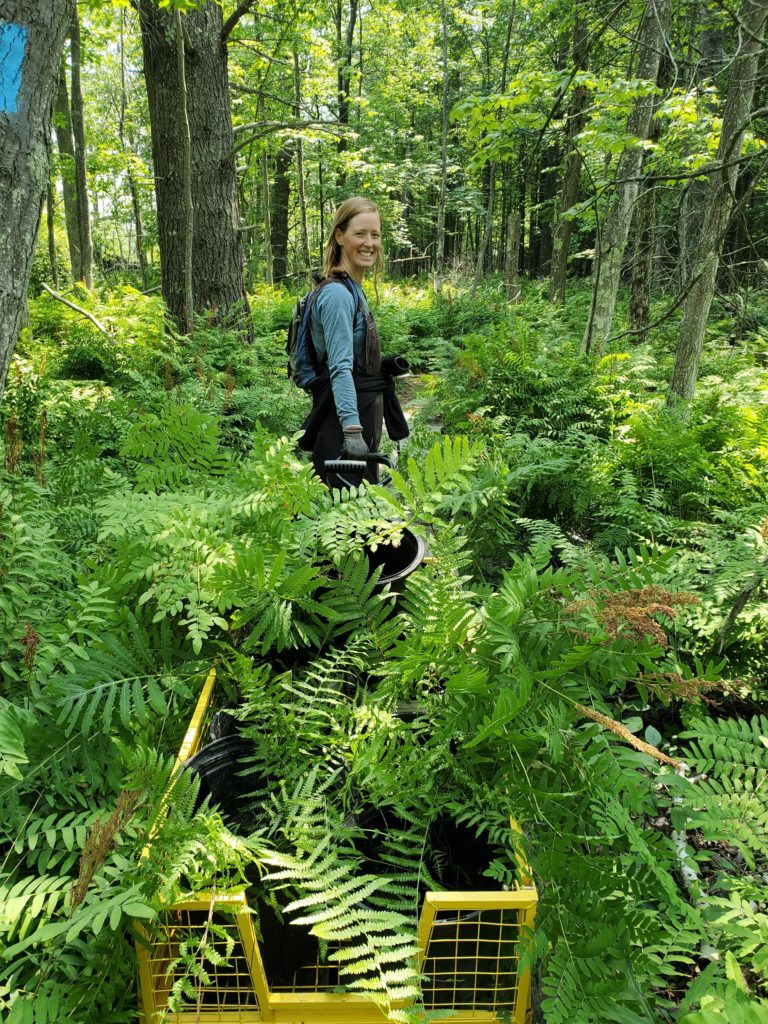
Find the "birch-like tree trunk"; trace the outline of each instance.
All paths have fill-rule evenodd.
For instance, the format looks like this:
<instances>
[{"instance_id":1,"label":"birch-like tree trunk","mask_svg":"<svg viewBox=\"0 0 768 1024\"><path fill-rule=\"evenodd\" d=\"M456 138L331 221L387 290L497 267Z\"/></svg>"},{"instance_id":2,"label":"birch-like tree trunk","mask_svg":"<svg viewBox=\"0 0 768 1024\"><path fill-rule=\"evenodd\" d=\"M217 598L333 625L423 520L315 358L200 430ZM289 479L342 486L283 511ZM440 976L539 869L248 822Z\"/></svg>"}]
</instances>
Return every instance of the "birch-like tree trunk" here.
<instances>
[{"instance_id":1,"label":"birch-like tree trunk","mask_svg":"<svg viewBox=\"0 0 768 1024\"><path fill-rule=\"evenodd\" d=\"M522 294L519 275L520 233L521 225L519 212L515 212L509 215L507 230L507 246L505 276L505 295L507 303L514 304L521 302Z\"/></svg>"},{"instance_id":2,"label":"birch-like tree trunk","mask_svg":"<svg viewBox=\"0 0 768 1024\"><path fill-rule=\"evenodd\" d=\"M440 294L445 273L445 219L447 192L447 145L449 118L448 96L449 92L449 75L446 0L441 0L442 69L441 122L441 170L436 229L436 251L434 289L436 293Z\"/></svg>"},{"instance_id":3,"label":"birch-like tree trunk","mask_svg":"<svg viewBox=\"0 0 768 1024\"><path fill-rule=\"evenodd\" d=\"M57 258L55 240L55 202L53 184L49 176L46 193L46 207L47 239L51 278L52 285L55 290L59 289Z\"/></svg>"},{"instance_id":4,"label":"birch-like tree trunk","mask_svg":"<svg viewBox=\"0 0 768 1024\"><path fill-rule=\"evenodd\" d=\"M763 37L768 16L768 0L743 0L739 13L739 44L730 67L730 76L715 167L709 176L706 204L696 252L691 271L690 288L686 300L667 402L671 405L690 400L694 394L707 319L714 293L720 254L733 206L739 159L750 117L759 60L765 48Z\"/></svg>"},{"instance_id":5,"label":"birch-like tree trunk","mask_svg":"<svg viewBox=\"0 0 768 1024\"><path fill-rule=\"evenodd\" d=\"M727 31L723 25L707 23L706 18L711 17L705 4L699 4L694 11L694 18L705 19L704 24L692 25L691 32L697 42L696 51L699 57L694 66L697 107L707 110L713 118L719 114L717 95L710 87L718 80L725 67L727 59L725 48ZM681 197L678 225L678 288L682 291L686 286L691 273L707 203L708 181L702 178L693 178L687 184Z\"/></svg>"},{"instance_id":6,"label":"birch-like tree trunk","mask_svg":"<svg viewBox=\"0 0 768 1024\"><path fill-rule=\"evenodd\" d=\"M274 284L286 281L288 273L289 219L291 177L290 173L293 157L290 146L284 144L275 155L275 180L272 192L273 211L271 219L272 233L271 240Z\"/></svg>"},{"instance_id":7,"label":"birch-like tree trunk","mask_svg":"<svg viewBox=\"0 0 768 1024\"><path fill-rule=\"evenodd\" d=\"M81 78L81 48L79 19L75 8L72 20L71 33L71 116L74 146L75 170L75 185L80 257L80 271L79 278L89 289L93 287L93 255L91 231L91 218L87 182L87 164L84 117L84 105Z\"/></svg>"},{"instance_id":8,"label":"birch-like tree trunk","mask_svg":"<svg viewBox=\"0 0 768 1024\"><path fill-rule=\"evenodd\" d=\"M643 95L635 100L627 125L628 133L638 141L623 151L618 161L616 186L612 202L601 228L594 260L592 302L584 340L585 352L599 355L609 338L619 289L621 269L638 191L644 151L643 142L647 137L654 101L653 95ZM636 73L632 76L655 85L657 80L660 58L668 32L671 13L670 0L647 0L640 32Z\"/></svg>"},{"instance_id":9,"label":"birch-like tree trunk","mask_svg":"<svg viewBox=\"0 0 768 1024\"><path fill-rule=\"evenodd\" d=\"M484 270L492 238L496 187L496 162L491 162L488 168L488 181L487 202L484 227L476 255L475 270L471 292L474 297ZM503 94L506 88L512 30L516 13L516 1L512 0L507 18L505 44L503 53L500 86L499 92Z\"/></svg>"},{"instance_id":10,"label":"birch-like tree trunk","mask_svg":"<svg viewBox=\"0 0 768 1024\"><path fill-rule=\"evenodd\" d=\"M72 14L71 0L48 0L44 5L35 0L5 0L0 31L4 56L3 87L0 91L0 278L0 401L3 394L8 369L26 306L27 287L50 170L51 119L53 101L57 86L59 61Z\"/></svg>"},{"instance_id":11,"label":"birch-like tree trunk","mask_svg":"<svg viewBox=\"0 0 768 1024\"><path fill-rule=\"evenodd\" d=\"M267 149L263 147L260 157L262 194L262 203L264 227L264 242L265 276L266 283L270 285L274 284L274 274L272 244L272 231L268 158ZM259 97L259 116L263 119L263 97Z\"/></svg>"},{"instance_id":12,"label":"birch-like tree trunk","mask_svg":"<svg viewBox=\"0 0 768 1024\"><path fill-rule=\"evenodd\" d=\"M347 128L350 122L352 63L355 27L359 8L359 0L349 0L349 15L346 30L342 33L343 15L343 7L342 0L338 0L336 11L336 22L338 57L337 87L338 103L338 124ZM337 150L340 155L347 150L346 132L342 131L337 144ZM342 167L336 179L341 189L346 181L346 173Z\"/></svg>"},{"instance_id":13,"label":"birch-like tree trunk","mask_svg":"<svg viewBox=\"0 0 768 1024\"><path fill-rule=\"evenodd\" d=\"M573 222L566 214L577 203L581 173L581 156L574 141L584 125L588 91L585 85L577 84L573 92L568 111L566 155L553 240L549 287L549 300L562 305L565 300L568 254ZM573 30L572 55L574 70L581 71L587 70L589 49L588 21L585 14L580 9L576 14Z\"/></svg>"},{"instance_id":14,"label":"birch-like tree trunk","mask_svg":"<svg viewBox=\"0 0 768 1024\"><path fill-rule=\"evenodd\" d=\"M653 182L646 177L641 181L634 222L634 241L629 303L629 319L634 341L640 345L646 341L649 326L654 257L656 248L656 206L657 190ZM658 82L659 89L664 90L670 84L672 68L670 59L666 57L661 60ZM658 118L652 117L649 129L649 138L652 143L657 143L661 133L661 125Z\"/></svg>"},{"instance_id":15,"label":"birch-like tree trunk","mask_svg":"<svg viewBox=\"0 0 768 1024\"><path fill-rule=\"evenodd\" d=\"M126 139L126 121L127 97L124 42L125 12L122 10L120 28L120 55L121 85L120 108L118 122L118 130L121 147L126 163L126 173L134 217L136 253L142 278L142 283L144 290L148 287L146 254L144 248L144 237L142 216L138 188L132 165L132 155L134 147L130 138Z\"/></svg>"},{"instance_id":16,"label":"birch-like tree trunk","mask_svg":"<svg viewBox=\"0 0 768 1024\"><path fill-rule=\"evenodd\" d=\"M54 122L58 152L64 207L64 212L72 278L76 281L82 278L81 258L75 180L75 162L66 64L62 54L54 110Z\"/></svg>"},{"instance_id":17,"label":"birch-like tree trunk","mask_svg":"<svg viewBox=\"0 0 768 1024\"><path fill-rule=\"evenodd\" d=\"M303 263L302 272L308 277L310 272L311 260L309 241L304 163L304 147L303 140L299 134L296 141L297 191L299 203L300 219L300 238L302 262ZM294 49L293 55L294 71L294 115L297 120L301 117L302 91L301 70L298 49Z\"/></svg>"}]
</instances>

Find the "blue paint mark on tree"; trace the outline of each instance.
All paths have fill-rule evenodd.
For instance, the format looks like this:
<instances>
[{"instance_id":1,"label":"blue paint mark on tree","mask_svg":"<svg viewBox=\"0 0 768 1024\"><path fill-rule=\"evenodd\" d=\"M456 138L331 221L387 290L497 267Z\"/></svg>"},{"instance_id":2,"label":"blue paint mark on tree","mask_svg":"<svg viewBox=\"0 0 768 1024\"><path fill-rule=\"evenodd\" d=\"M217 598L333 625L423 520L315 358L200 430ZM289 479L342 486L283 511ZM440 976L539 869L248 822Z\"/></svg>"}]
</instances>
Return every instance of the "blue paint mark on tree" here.
<instances>
[{"instance_id":1,"label":"blue paint mark on tree","mask_svg":"<svg viewBox=\"0 0 768 1024\"><path fill-rule=\"evenodd\" d=\"M17 113L17 101L22 79L22 67L27 37L27 29L20 25L0 20L0 112Z\"/></svg>"}]
</instances>

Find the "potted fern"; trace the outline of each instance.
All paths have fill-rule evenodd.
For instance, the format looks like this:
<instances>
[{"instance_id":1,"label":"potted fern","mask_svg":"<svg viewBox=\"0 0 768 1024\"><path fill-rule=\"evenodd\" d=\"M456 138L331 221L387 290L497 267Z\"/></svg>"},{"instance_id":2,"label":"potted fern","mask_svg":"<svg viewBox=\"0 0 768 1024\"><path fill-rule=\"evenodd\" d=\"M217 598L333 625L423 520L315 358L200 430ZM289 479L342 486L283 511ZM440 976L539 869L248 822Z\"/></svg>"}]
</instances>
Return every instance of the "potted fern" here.
<instances>
[{"instance_id":1,"label":"potted fern","mask_svg":"<svg viewBox=\"0 0 768 1024\"><path fill-rule=\"evenodd\" d=\"M481 631L480 603L462 574L461 542L435 512L451 476L461 475L472 455L467 444L446 442L428 462L424 479L394 476L394 492L373 489L352 501L335 501L312 525L314 556L300 522L296 531L322 600L305 594L291 605L294 646L264 642L275 634L274 605L266 599L242 600L234 615L237 643L226 648L219 671L224 689L238 697L238 791L248 790L229 822L249 848L258 868L244 897L252 913L254 955L260 966L253 989L274 1015L302 1012L305 1021L329 1001L355 1015L351 1020L416 1019L429 1010L450 1009L492 1021L501 1012L523 1021L528 993L523 957L536 900L510 819L504 769L465 734L467 693L482 690L497 662L491 646L474 643ZM421 532L430 527L438 557L408 578L396 608L388 588L377 587L380 572L356 555L349 542L370 548L396 542L403 528ZM216 584L224 589L228 570L221 569Z\"/></svg>"}]
</instances>

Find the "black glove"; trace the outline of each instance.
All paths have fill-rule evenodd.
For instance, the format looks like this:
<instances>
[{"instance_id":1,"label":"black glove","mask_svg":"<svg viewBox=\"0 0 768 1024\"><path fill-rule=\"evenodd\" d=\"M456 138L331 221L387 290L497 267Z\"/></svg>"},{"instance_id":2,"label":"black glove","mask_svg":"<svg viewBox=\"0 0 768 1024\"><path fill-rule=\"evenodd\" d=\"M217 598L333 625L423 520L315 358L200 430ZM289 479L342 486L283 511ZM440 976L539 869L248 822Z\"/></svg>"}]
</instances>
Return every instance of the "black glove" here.
<instances>
[{"instance_id":1,"label":"black glove","mask_svg":"<svg viewBox=\"0 0 768 1024\"><path fill-rule=\"evenodd\" d=\"M388 356L381 359L381 371L382 375L395 377L404 375L410 373L410 367L407 360L403 357L399 356Z\"/></svg>"},{"instance_id":2,"label":"black glove","mask_svg":"<svg viewBox=\"0 0 768 1024\"><path fill-rule=\"evenodd\" d=\"M368 446L363 437L362 428L354 431L344 431L344 445L341 452L341 458L356 461L365 461L369 451Z\"/></svg>"}]
</instances>

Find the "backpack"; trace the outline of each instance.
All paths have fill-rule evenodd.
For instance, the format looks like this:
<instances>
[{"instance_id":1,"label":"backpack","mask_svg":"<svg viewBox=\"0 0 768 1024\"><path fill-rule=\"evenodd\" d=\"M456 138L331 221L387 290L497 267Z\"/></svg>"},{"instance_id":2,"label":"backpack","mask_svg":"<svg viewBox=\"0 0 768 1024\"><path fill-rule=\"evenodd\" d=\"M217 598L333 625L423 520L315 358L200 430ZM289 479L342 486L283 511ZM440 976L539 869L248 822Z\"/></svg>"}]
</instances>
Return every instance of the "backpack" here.
<instances>
[{"instance_id":1,"label":"backpack","mask_svg":"<svg viewBox=\"0 0 768 1024\"><path fill-rule=\"evenodd\" d=\"M343 282L358 303L359 299L353 284L346 275L319 279L313 289L296 302L288 328L286 341L287 373L293 383L305 390L309 390L311 384L320 374L320 367L311 335L310 317L314 300L325 285L336 282Z\"/></svg>"}]
</instances>

